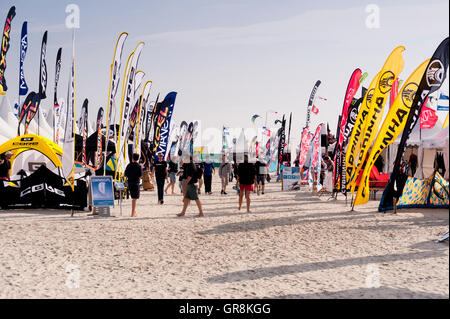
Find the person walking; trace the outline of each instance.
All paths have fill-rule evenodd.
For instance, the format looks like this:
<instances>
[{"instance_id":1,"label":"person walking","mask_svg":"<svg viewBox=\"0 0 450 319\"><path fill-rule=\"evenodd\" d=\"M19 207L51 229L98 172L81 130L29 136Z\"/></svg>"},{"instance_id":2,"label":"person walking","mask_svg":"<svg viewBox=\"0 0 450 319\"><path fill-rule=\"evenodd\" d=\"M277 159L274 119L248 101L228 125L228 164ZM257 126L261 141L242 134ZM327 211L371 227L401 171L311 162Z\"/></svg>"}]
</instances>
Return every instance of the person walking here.
<instances>
[{"instance_id":1,"label":"person walking","mask_svg":"<svg viewBox=\"0 0 450 319\"><path fill-rule=\"evenodd\" d=\"M168 180L167 162L162 158L164 158L162 152L158 153L158 161L155 162L153 168L153 174L155 177L157 186L158 200L158 204L162 204L164 203L163 198L164 200L164 185L167 178Z\"/></svg>"},{"instance_id":2,"label":"person walking","mask_svg":"<svg viewBox=\"0 0 450 319\"><path fill-rule=\"evenodd\" d=\"M247 209L247 213L250 213L250 195L253 190L253 184L256 183L256 175L255 166L251 163L248 162L248 155L244 154L244 162L238 165L238 174L237 178L240 185L239 202L239 206L238 210L240 211L242 206L243 197L245 193L246 199Z\"/></svg>"},{"instance_id":3,"label":"person walking","mask_svg":"<svg viewBox=\"0 0 450 319\"><path fill-rule=\"evenodd\" d=\"M224 154L222 157L222 162L219 167L219 176L221 179L222 187L221 194L226 195L227 195L226 190L229 180L229 176L231 172L231 165L227 162L226 157Z\"/></svg>"},{"instance_id":4,"label":"person walking","mask_svg":"<svg viewBox=\"0 0 450 319\"><path fill-rule=\"evenodd\" d=\"M196 166L193 162L192 155L190 158L190 162L185 165L185 171L184 175L186 176L186 180L184 181L183 188L184 197L183 200L183 207L182 212L176 215L179 217L185 216L186 210L189 205L191 200L193 200L196 202L199 212L198 217L202 217L204 216L201 203L198 197L197 188L196 184L198 180L198 174Z\"/></svg>"},{"instance_id":5,"label":"person walking","mask_svg":"<svg viewBox=\"0 0 450 319\"><path fill-rule=\"evenodd\" d=\"M256 172L257 176L257 194L260 195L260 193L264 194L265 188L265 181L267 174L267 165L264 161L257 158L255 165Z\"/></svg>"},{"instance_id":6,"label":"person walking","mask_svg":"<svg viewBox=\"0 0 450 319\"><path fill-rule=\"evenodd\" d=\"M207 157L205 162L203 162L204 171L203 172L205 189L205 193L211 195L212 193L211 188L212 180L212 176L215 172L214 165L210 160L210 157Z\"/></svg>"},{"instance_id":7,"label":"person walking","mask_svg":"<svg viewBox=\"0 0 450 319\"><path fill-rule=\"evenodd\" d=\"M197 170L198 186L198 194L201 194L201 189L203 185L203 175L204 173L203 162L196 162L195 165Z\"/></svg>"},{"instance_id":8,"label":"person walking","mask_svg":"<svg viewBox=\"0 0 450 319\"><path fill-rule=\"evenodd\" d=\"M176 182L176 175L178 172L178 164L172 159L170 159L169 164L168 162L169 167L168 171L169 183L165 189L165 193L166 195L168 190L171 186L172 190L172 194L175 194L174 189Z\"/></svg>"},{"instance_id":9,"label":"person walking","mask_svg":"<svg viewBox=\"0 0 450 319\"><path fill-rule=\"evenodd\" d=\"M131 217L137 217L136 208L137 201L140 196L140 179L143 174L142 166L138 163L139 159L139 154L134 153L132 156L132 162L127 165L124 175L127 177L128 185L128 189L130 193L132 200L132 208Z\"/></svg>"}]
</instances>

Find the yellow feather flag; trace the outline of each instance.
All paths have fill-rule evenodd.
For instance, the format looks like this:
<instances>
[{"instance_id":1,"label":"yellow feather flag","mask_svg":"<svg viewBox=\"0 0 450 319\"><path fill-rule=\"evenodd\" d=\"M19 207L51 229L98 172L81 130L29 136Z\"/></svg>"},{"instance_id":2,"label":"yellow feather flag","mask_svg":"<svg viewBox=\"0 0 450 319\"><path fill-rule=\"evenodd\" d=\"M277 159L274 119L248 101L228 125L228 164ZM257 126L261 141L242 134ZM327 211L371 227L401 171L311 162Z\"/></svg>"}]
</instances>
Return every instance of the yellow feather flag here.
<instances>
[{"instance_id":1,"label":"yellow feather flag","mask_svg":"<svg viewBox=\"0 0 450 319\"><path fill-rule=\"evenodd\" d=\"M345 159L346 167L347 180L348 182L347 187L350 188L356 181L351 179L353 178L356 166L356 161L359 154L362 140L361 138L368 120L368 116L370 109L370 105L371 101L375 88L375 86L379 79L380 73L378 73L371 82L369 87L364 97L359 110L357 117L348 145Z\"/></svg>"},{"instance_id":2,"label":"yellow feather flag","mask_svg":"<svg viewBox=\"0 0 450 319\"><path fill-rule=\"evenodd\" d=\"M355 176L351 179L355 180L352 186L351 192L353 193L356 186L356 180L365 160L367 153L375 138L382 119L384 107L387 98L391 89L392 85L400 72L403 70L404 64L402 53L405 49L403 46L399 46L391 52L379 74L380 75L376 84L373 96L371 100L369 113L367 116L367 123L361 138L361 146L358 164L354 174Z\"/></svg>"},{"instance_id":3,"label":"yellow feather flag","mask_svg":"<svg viewBox=\"0 0 450 319\"><path fill-rule=\"evenodd\" d=\"M449 124L449 113L447 113L447 115L443 125L442 129L445 129Z\"/></svg>"},{"instance_id":4,"label":"yellow feather flag","mask_svg":"<svg viewBox=\"0 0 450 319\"><path fill-rule=\"evenodd\" d=\"M369 182L370 172L375 162L385 148L396 140L405 127L413 100L419 86L421 80L429 63L430 59L427 59L415 70L404 84L389 111L377 136L369 156L364 170L362 176L355 199L354 205L358 205L367 203L369 198Z\"/></svg>"}]
</instances>

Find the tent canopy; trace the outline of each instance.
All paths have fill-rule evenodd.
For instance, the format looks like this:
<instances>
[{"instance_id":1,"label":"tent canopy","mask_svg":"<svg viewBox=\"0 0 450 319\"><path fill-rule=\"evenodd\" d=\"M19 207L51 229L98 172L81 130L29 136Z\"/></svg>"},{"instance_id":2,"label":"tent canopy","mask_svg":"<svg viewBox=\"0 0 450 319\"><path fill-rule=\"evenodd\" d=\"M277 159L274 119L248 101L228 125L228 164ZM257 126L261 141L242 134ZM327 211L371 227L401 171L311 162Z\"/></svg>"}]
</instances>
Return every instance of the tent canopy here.
<instances>
[{"instance_id":1,"label":"tent canopy","mask_svg":"<svg viewBox=\"0 0 450 319\"><path fill-rule=\"evenodd\" d=\"M43 137L37 135L30 134L19 136L8 141L0 146L0 154L10 150L13 154L13 159L19 155L19 154L29 150L33 150L37 151L41 153L45 156L57 167L63 167L59 156L62 156L62 148L56 144L49 140Z\"/></svg>"}]
</instances>

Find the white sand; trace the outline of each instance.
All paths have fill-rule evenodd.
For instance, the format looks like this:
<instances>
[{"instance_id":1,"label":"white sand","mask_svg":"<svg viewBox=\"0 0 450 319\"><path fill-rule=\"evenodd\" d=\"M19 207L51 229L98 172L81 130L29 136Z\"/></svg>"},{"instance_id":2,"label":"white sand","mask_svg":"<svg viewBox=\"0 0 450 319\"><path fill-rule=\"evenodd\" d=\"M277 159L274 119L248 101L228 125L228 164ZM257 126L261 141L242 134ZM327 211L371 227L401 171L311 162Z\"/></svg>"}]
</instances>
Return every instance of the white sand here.
<instances>
[{"instance_id":1,"label":"white sand","mask_svg":"<svg viewBox=\"0 0 450 319\"><path fill-rule=\"evenodd\" d=\"M449 212L444 210L418 210L405 212L381 214L377 212L378 200L357 208L358 212L350 212L343 200L329 201L305 191L281 193L280 184L270 183L266 195L253 197L253 214L237 213L237 198L230 186L229 196L221 196L218 176L214 176L213 196L201 195L206 217L194 218L197 212L194 202L183 219L175 216L181 209L181 195L167 196L163 206L157 206L156 192L142 192L137 219L129 218L131 201L124 202L122 218L117 205L112 211L119 217L109 218L95 218L84 212L78 213L73 219L67 211L0 211L0 298L287 298L449 298L449 242L437 244L433 241L449 229Z\"/></svg>"}]
</instances>

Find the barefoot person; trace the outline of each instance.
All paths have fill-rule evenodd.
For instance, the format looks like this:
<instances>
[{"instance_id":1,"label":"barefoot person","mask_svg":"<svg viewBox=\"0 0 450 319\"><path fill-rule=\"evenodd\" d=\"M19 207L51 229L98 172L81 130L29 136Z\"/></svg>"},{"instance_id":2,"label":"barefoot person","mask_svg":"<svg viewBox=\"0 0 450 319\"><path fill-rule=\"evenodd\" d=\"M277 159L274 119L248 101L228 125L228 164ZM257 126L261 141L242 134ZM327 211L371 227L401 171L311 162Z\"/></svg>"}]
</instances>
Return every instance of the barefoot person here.
<instances>
[{"instance_id":1,"label":"barefoot person","mask_svg":"<svg viewBox=\"0 0 450 319\"><path fill-rule=\"evenodd\" d=\"M219 167L219 177L221 178L222 186L221 194L226 195L227 195L226 190L227 185L228 185L230 173L231 173L231 167L227 160L225 155L223 155L222 158L222 162Z\"/></svg>"},{"instance_id":2,"label":"barefoot person","mask_svg":"<svg viewBox=\"0 0 450 319\"><path fill-rule=\"evenodd\" d=\"M165 194L167 194L168 189L171 188L172 190L172 194L175 194L174 189L176 182L176 176L178 172L178 164L171 158L169 162L168 177L169 175L169 183L167 186L165 190Z\"/></svg>"},{"instance_id":3,"label":"barefoot person","mask_svg":"<svg viewBox=\"0 0 450 319\"><path fill-rule=\"evenodd\" d=\"M250 195L253 190L253 186L256 182L256 175L255 166L251 163L248 162L248 155L244 155L244 163L240 163L238 166L238 174L237 178L240 185L239 202L239 211L241 210L244 193L246 197L247 211L250 214Z\"/></svg>"},{"instance_id":4,"label":"barefoot person","mask_svg":"<svg viewBox=\"0 0 450 319\"><path fill-rule=\"evenodd\" d=\"M140 194L140 178L142 177L143 173L141 165L138 163L139 159L139 155L135 153L132 156L132 162L128 164L125 170L125 175L128 181L128 187L132 200L132 210L131 217L137 217L136 208L136 204Z\"/></svg>"},{"instance_id":5,"label":"barefoot person","mask_svg":"<svg viewBox=\"0 0 450 319\"><path fill-rule=\"evenodd\" d=\"M190 157L190 162L185 165L185 174L186 180L184 181L183 188L184 197L183 202L183 208L181 213L177 214L178 217L184 216L187 208L191 200L193 200L196 202L199 212L198 217L202 217L204 216L201 203L198 197L197 186L195 185L199 179L197 177L198 173L192 157Z\"/></svg>"}]
</instances>

